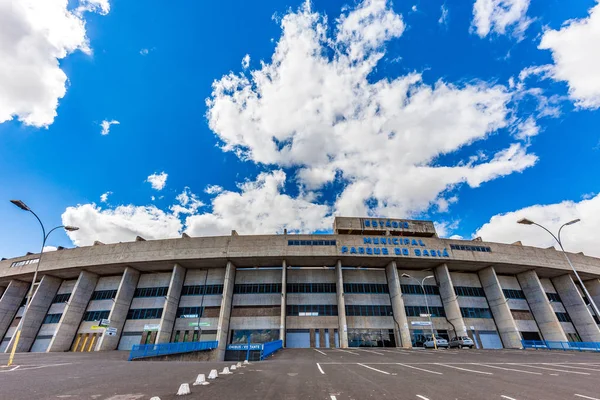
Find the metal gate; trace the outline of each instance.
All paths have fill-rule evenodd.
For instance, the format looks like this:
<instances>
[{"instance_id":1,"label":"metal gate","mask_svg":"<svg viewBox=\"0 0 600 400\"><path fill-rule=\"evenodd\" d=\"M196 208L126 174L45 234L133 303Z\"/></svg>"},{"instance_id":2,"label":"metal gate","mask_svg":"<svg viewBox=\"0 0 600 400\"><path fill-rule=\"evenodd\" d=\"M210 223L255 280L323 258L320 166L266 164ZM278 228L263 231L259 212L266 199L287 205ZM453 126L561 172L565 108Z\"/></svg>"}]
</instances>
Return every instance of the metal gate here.
<instances>
[{"instance_id":1,"label":"metal gate","mask_svg":"<svg viewBox=\"0 0 600 400\"><path fill-rule=\"evenodd\" d=\"M310 330L306 329L307 330L302 330L287 330L286 337L286 348L310 348Z\"/></svg>"},{"instance_id":2,"label":"metal gate","mask_svg":"<svg viewBox=\"0 0 600 400\"><path fill-rule=\"evenodd\" d=\"M503 348L501 340L497 332L495 331L480 331L479 336L481 340L481 344L484 349L499 349Z\"/></svg>"},{"instance_id":3,"label":"metal gate","mask_svg":"<svg viewBox=\"0 0 600 400\"><path fill-rule=\"evenodd\" d=\"M119 350L125 350L130 351L133 345L135 345L140 344L140 343L142 336L141 334L137 334L129 335L127 333L123 333L123 334L119 342L118 349Z\"/></svg>"}]
</instances>

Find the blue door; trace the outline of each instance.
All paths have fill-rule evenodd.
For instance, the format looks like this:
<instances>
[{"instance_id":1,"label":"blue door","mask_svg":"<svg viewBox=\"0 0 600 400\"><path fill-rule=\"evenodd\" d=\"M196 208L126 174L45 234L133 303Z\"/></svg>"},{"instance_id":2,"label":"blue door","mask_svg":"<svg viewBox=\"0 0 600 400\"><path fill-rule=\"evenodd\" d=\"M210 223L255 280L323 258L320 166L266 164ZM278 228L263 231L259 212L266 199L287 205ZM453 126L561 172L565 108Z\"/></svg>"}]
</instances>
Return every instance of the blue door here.
<instances>
[{"instance_id":1,"label":"blue door","mask_svg":"<svg viewBox=\"0 0 600 400\"><path fill-rule=\"evenodd\" d=\"M304 330L299 329L297 330L287 330L286 335L286 348L310 348L310 332L308 329Z\"/></svg>"}]
</instances>

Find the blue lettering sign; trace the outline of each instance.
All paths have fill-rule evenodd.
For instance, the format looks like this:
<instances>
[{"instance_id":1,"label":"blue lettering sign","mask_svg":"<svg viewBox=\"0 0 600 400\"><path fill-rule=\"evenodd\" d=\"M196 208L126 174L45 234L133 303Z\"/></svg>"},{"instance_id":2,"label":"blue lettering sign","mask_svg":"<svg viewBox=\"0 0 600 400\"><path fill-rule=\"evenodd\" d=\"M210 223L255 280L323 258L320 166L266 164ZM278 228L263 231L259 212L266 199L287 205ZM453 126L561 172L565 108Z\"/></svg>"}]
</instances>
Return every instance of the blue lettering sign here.
<instances>
[{"instance_id":1,"label":"blue lettering sign","mask_svg":"<svg viewBox=\"0 0 600 400\"><path fill-rule=\"evenodd\" d=\"M406 238L404 240L404 245L410 245L410 239Z\"/></svg>"},{"instance_id":2,"label":"blue lettering sign","mask_svg":"<svg viewBox=\"0 0 600 400\"><path fill-rule=\"evenodd\" d=\"M396 247L395 249L394 247L394 251L395 255L399 255L397 256L401 255L401 251L400 249Z\"/></svg>"},{"instance_id":3,"label":"blue lettering sign","mask_svg":"<svg viewBox=\"0 0 600 400\"><path fill-rule=\"evenodd\" d=\"M394 228L398 228L398 223L397 221L393 221L392 223L392 227Z\"/></svg>"},{"instance_id":4,"label":"blue lettering sign","mask_svg":"<svg viewBox=\"0 0 600 400\"><path fill-rule=\"evenodd\" d=\"M379 255L380 253L380 248L377 247L373 249L373 253L376 255Z\"/></svg>"},{"instance_id":5,"label":"blue lettering sign","mask_svg":"<svg viewBox=\"0 0 600 400\"><path fill-rule=\"evenodd\" d=\"M367 237L364 237L363 239L364 243L362 244L371 244L371 238Z\"/></svg>"},{"instance_id":6,"label":"blue lettering sign","mask_svg":"<svg viewBox=\"0 0 600 400\"><path fill-rule=\"evenodd\" d=\"M347 253L348 251L348 247L346 246L342 246L341 249L342 254Z\"/></svg>"},{"instance_id":7,"label":"blue lettering sign","mask_svg":"<svg viewBox=\"0 0 600 400\"><path fill-rule=\"evenodd\" d=\"M366 250L366 254L370 255L373 254L372 249L369 247L367 247Z\"/></svg>"},{"instance_id":8,"label":"blue lettering sign","mask_svg":"<svg viewBox=\"0 0 600 400\"><path fill-rule=\"evenodd\" d=\"M393 238L392 240L394 245L398 245L399 243L398 238Z\"/></svg>"},{"instance_id":9,"label":"blue lettering sign","mask_svg":"<svg viewBox=\"0 0 600 400\"><path fill-rule=\"evenodd\" d=\"M417 243L416 239L413 239L411 243L413 246L418 246L418 241Z\"/></svg>"},{"instance_id":10,"label":"blue lettering sign","mask_svg":"<svg viewBox=\"0 0 600 400\"><path fill-rule=\"evenodd\" d=\"M409 254L409 250L407 248L403 248L402 250L402 254L406 256L410 255Z\"/></svg>"},{"instance_id":11,"label":"blue lettering sign","mask_svg":"<svg viewBox=\"0 0 600 400\"><path fill-rule=\"evenodd\" d=\"M425 245L422 240L419 240L419 244L422 246L426 246Z\"/></svg>"},{"instance_id":12,"label":"blue lettering sign","mask_svg":"<svg viewBox=\"0 0 600 400\"><path fill-rule=\"evenodd\" d=\"M409 227L409 226L408 222L404 222L403 224L404 228L408 229Z\"/></svg>"},{"instance_id":13,"label":"blue lettering sign","mask_svg":"<svg viewBox=\"0 0 600 400\"><path fill-rule=\"evenodd\" d=\"M424 257L425 256L429 256L429 253L427 249L424 249L422 253Z\"/></svg>"},{"instance_id":14,"label":"blue lettering sign","mask_svg":"<svg viewBox=\"0 0 600 400\"><path fill-rule=\"evenodd\" d=\"M414 249L414 252L416 256L421 256L421 250L419 249Z\"/></svg>"},{"instance_id":15,"label":"blue lettering sign","mask_svg":"<svg viewBox=\"0 0 600 400\"><path fill-rule=\"evenodd\" d=\"M379 240L380 239L376 238L371 239L373 240L373 244L379 244Z\"/></svg>"},{"instance_id":16,"label":"blue lettering sign","mask_svg":"<svg viewBox=\"0 0 600 400\"><path fill-rule=\"evenodd\" d=\"M357 254L357 251L355 247L351 247L350 252L350 254Z\"/></svg>"},{"instance_id":17,"label":"blue lettering sign","mask_svg":"<svg viewBox=\"0 0 600 400\"><path fill-rule=\"evenodd\" d=\"M382 254L384 255L388 255L388 250L385 246L383 249L382 247Z\"/></svg>"},{"instance_id":18,"label":"blue lettering sign","mask_svg":"<svg viewBox=\"0 0 600 400\"><path fill-rule=\"evenodd\" d=\"M386 222L386 227L391 227L391 223L388 219Z\"/></svg>"},{"instance_id":19,"label":"blue lettering sign","mask_svg":"<svg viewBox=\"0 0 600 400\"><path fill-rule=\"evenodd\" d=\"M364 254L365 252L364 247L359 247L358 249L358 253L360 254Z\"/></svg>"},{"instance_id":20,"label":"blue lettering sign","mask_svg":"<svg viewBox=\"0 0 600 400\"><path fill-rule=\"evenodd\" d=\"M444 257L449 257L449 255L446 248L444 248L442 255Z\"/></svg>"},{"instance_id":21,"label":"blue lettering sign","mask_svg":"<svg viewBox=\"0 0 600 400\"><path fill-rule=\"evenodd\" d=\"M364 222L364 226L366 227L370 227L370 222L369 220L365 220Z\"/></svg>"}]
</instances>

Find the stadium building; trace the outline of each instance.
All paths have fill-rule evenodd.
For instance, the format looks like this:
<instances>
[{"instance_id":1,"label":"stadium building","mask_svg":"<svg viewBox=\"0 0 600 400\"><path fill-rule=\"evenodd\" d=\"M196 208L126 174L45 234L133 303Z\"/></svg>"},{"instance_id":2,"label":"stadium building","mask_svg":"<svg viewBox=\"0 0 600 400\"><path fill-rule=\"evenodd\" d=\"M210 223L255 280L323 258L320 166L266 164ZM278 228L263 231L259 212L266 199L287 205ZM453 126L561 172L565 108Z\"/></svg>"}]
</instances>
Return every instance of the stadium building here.
<instances>
[{"instance_id":1,"label":"stadium building","mask_svg":"<svg viewBox=\"0 0 600 400\"><path fill-rule=\"evenodd\" d=\"M17 352L42 352L128 350L135 344L217 340L220 350L233 343L258 343L282 339L285 347L316 347L388 346L421 347L432 326L440 337L471 336L479 348L520 348L522 339L600 342L598 322L562 253L557 251L526 246L439 238L431 221L336 217L332 234L238 235L234 230L230 236L198 237L147 241L139 237L133 242L113 244L95 243L91 246L44 253L42 262L38 253L0 261L0 351L9 352L24 311L25 299L35 268L39 265L38 282L23 324ZM600 305L600 259L578 254L568 254L596 303Z\"/></svg>"}]
</instances>

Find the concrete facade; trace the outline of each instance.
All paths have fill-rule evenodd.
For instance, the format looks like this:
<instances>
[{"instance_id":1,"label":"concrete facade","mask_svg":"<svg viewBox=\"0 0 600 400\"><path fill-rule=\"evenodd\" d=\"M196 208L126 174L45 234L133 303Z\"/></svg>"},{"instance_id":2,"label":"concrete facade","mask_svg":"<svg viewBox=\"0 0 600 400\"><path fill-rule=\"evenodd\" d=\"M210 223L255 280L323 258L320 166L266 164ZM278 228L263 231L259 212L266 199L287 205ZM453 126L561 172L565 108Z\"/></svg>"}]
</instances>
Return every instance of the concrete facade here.
<instances>
[{"instance_id":1,"label":"concrete facade","mask_svg":"<svg viewBox=\"0 0 600 400\"><path fill-rule=\"evenodd\" d=\"M283 345L285 348L286 325L286 321L287 317L286 313L287 301L287 264L284 259L282 263L281 284L281 296L280 319L280 327L279 325L280 333L279 339L283 341Z\"/></svg>"},{"instance_id":2,"label":"concrete facade","mask_svg":"<svg viewBox=\"0 0 600 400\"><path fill-rule=\"evenodd\" d=\"M340 345L341 348L348 348L348 327L346 317L345 305L344 290L344 284L342 268L342 264L339 259L336 264L335 270L336 276L336 292L337 298L336 298L338 309L338 329Z\"/></svg>"},{"instance_id":3,"label":"concrete facade","mask_svg":"<svg viewBox=\"0 0 600 400\"><path fill-rule=\"evenodd\" d=\"M27 282L15 280L11 280L0 299L0 341L3 339L21 304L26 295L30 285Z\"/></svg>"},{"instance_id":4,"label":"concrete facade","mask_svg":"<svg viewBox=\"0 0 600 400\"><path fill-rule=\"evenodd\" d=\"M449 270L446 264L443 264L435 268L435 273L439 286L440 295L446 314L447 318L453 327L455 332L456 336L467 336L467 329L461 313L460 306L458 302L458 298L455 292L451 277L450 276Z\"/></svg>"},{"instance_id":5,"label":"concrete facade","mask_svg":"<svg viewBox=\"0 0 600 400\"><path fill-rule=\"evenodd\" d=\"M397 266L395 262L390 262L386 267L387 284L388 284L390 299L394 315L395 329L397 333L396 337L401 339L397 343L397 347L412 348L412 344L410 334L404 303L400 286L400 281Z\"/></svg>"},{"instance_id":6,"label":"concrete facade","mask_svg":"<svg viewBox=\"0 0 600 400\"><path fill-rule=\"evenodd\" d=\"M177 311L180 300L181 293L186 273L186 269L175 263L169 284L169 287L164 304L160 325L156 338L156 343L170 343Z\"/></svg>"},{"instance_id":7,"label":"concrete facade","mask_svg":"<svg viewBox=\"0 0 600 400\"><path fill-rule=\"evenodd\" d=\"M229 327L235 281L236 273L236 267L232 262L228 262L226 268L223 284L223 292L216 337L218 342L217 356L217 360L222 361L224 360L225 352L229 337Z\"/></svg>"},{"instance_id":8,"label":"concrete facade","mask_svg":"<svg viewBox=\"0 0 600 400\"><path fill-rule=\"evenodd\" d=\"M600 342L600 330L597 325L592 316L571 276L566 274L552 279L555 288L561 299L563 306L568 313L577 332L583 341L590 342Z\"/></svg>"}]
</instances>

